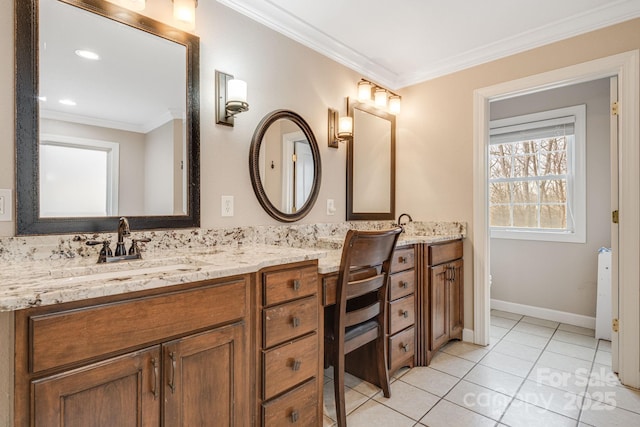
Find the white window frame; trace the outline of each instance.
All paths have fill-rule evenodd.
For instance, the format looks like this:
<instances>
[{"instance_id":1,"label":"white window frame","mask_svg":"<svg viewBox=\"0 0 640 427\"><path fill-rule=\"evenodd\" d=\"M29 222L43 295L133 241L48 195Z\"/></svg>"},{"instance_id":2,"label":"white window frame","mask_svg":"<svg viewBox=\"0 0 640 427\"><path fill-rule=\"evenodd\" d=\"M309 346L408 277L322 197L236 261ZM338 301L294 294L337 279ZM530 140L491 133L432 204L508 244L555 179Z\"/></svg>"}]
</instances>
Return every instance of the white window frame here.
<instances>
[{"instance_id":1,"label":"white window frame","mask_svg":"<svg viewBox=\"0 0 640 427\"><path fill-rule=\"evenodd\" d=\"M537 229L533 230L524 228L494 227L490 226L490 238L525 240L577 243L586 243L586 105L580 105L569 107L491 121L489 123L489 132L495 129L535 122L552 120L559 118L573 116L575 121L573 142L567 144L567 167L568 171L567 200L567 227L571 230Z\"/></svg>"},{"instance_id":2,"label":"white window frame","mask_svg":"<svg viewBox=\"0 0 640 427\"><path fill-rule=\"evenodd\" d=\"M107 169L106 216L117 216L119 207L119 144L115 142L89 139L61 135L47 134L40 134L40 145L52 145L93 150L106 152L107 156Z\"/></svg>"}]
</instances>

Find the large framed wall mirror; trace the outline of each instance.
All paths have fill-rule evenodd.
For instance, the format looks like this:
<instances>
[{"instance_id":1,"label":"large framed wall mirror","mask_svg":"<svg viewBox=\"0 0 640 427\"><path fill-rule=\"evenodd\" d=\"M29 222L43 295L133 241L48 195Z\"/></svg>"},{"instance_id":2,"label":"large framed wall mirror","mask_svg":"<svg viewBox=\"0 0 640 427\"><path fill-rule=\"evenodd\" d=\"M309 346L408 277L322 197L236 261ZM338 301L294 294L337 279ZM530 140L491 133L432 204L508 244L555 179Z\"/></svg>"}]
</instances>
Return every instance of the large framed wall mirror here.
<instances>
[{"instance_id":1,"label":"large framed wall mirror","mask_svg":"<svg viewBox=\"0 0 640 427\"><path fill-rule=\"evenodd\" d=\"M349 113L353 120L353 138L348 142L347 157L347 220L391 220L395 218L395 136L396 120L394 115L377 109L367 104L356 102L350 102Z\"/></svg>"},{"instance_id":2,"label":"large framed wall mirror","mask_svg":"<svg viewBox=\"0 0 640 427\"><path fill-rule=\"evenodd\" d=\"M294 222L306 216L312 208L318 195L321 178L321 164L319 150L314 134L305 120L295 112L287 110L277 110L265 116L258 125L251 143L249 161L251 182L258 201L270 216L282 222Z\"/></svg>"},{"instance_id":3,"label":"large framed wall mirror","mask_svg":"<svg viewBox=\"0 0 640 427\"><path fill-rule=\"evenodd\" d=\"M199 38L195 36L102 0L16 0L16 153L17 235L115 231L118 217L127 215L132 229L196 227L200 224L199 188Z\"/></svg>"}]
</instances>

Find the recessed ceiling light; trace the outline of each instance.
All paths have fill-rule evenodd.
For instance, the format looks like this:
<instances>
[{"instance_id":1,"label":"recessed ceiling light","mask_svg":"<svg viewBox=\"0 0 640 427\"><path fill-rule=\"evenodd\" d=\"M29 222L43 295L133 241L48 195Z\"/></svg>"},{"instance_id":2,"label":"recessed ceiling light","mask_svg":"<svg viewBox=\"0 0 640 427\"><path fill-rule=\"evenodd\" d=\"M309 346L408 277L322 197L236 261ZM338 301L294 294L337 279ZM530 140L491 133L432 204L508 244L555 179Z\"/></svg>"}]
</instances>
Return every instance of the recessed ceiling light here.
<instances>
[{"instance_id":1,"label":"recessed ceiling light","mask_svg":"<svg viewBox=\"0 0 640 427\"><path fill-rule=\"evenodd\" d=\"M100 60L100 56L96 53L91 51L85 50L77 50L76 49L75 54L80 57L91 60Z\"/></svg>"},{"instance_id":2,"label":"recessed ceiling light","mask_svg":"<svg viewBox=\"0 0 640 427\"><path fill-rule=\"evenodd\" d=\"M67 99L63 99L59 100L59 103L68 106L76 106L77 104L73 100Z\"/></svg>"}]
</instances>

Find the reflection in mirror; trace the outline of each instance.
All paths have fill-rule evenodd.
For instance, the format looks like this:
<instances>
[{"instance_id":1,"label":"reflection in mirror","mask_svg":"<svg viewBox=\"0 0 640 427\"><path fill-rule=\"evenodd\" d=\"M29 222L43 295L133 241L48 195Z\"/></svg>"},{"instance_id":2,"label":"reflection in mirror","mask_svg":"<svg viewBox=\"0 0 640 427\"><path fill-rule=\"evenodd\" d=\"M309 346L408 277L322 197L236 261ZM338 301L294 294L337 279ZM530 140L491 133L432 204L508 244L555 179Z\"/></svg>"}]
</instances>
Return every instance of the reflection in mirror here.
<instances>
[{"instance_id":1,"label":"reflection in mirror","mask_svg":"<svg viewBox=\"0 0 640 427\"><path fill-rule=\"evenodd\" d=\"M250 170L253 188L262 206L272 217L285 222L292 222L305 216L313 206L318 193L321 172L319 152L315 138L307 123L296 113L285 110L278 110L267 115L258 126L252 141L250 153Z\"/></svg>"},{"instance_id":2,"label":"reflection in mirror","mask_svg":"<svg viewBox=\"0 0 640 427\"><path fill-rule=\"evenodd\" d=\"M395 116L362 103L351 103L350 114L353 119L353 138L349 141L348 150L347 193L347 220L382 220L395 219Z\"/></svg>"},{"instance_id":3,"label":"reflection in mirror","mask_svg":"<svg viewBox=\"0 0 640 427\"><path fill-rule=\"evenodd\" d=\"M288 119L280 119L270 125L262 140L259 157L260 178L267 196L273 205L286 214L294 213L307 202L313 186L314 172L314 165L311 147L303 132L295 123Z\"/></svg>"},{"instance_id":4,"label":"reflection in mirror","mask_svg":"<svg viewBox=\"0 0 640 427\"><path fill-rule=\"evenodd\" d=\"M61 232L112 231L119 216L128 216L132 227L138 229L199 226L199 154L198 67L199 41L197 37L124 9L104 0L30 0L17 2L16 59L17 67L16 98L18 126L16 134L18 151L17 180L18 234L40 234Z\"/></svg>"}]
</instances>

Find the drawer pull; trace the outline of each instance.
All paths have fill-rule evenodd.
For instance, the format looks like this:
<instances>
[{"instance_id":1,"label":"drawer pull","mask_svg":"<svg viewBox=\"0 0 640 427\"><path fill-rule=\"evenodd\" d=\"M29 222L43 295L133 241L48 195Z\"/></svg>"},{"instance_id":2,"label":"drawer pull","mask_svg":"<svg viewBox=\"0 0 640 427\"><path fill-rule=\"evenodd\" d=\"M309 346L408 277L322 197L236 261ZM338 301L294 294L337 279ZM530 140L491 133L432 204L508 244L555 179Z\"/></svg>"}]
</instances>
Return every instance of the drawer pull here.
<instances>
[{"instance_id":1,"label":"drawer pull","mask_svg":"<svg viewBox=\"0 0 640 427\"><path fill-rule=\"evenodd\" d=\"M156 358L151 358L151 362L153 366L153 388L152 392L154 396L154 400L158 400L158 376L159 378L158 371L158 362Z\"/></svg>"},{"instance_id":2,"label":"drawer pull","mask_svg":"<svg viewBox=\"0 0 640 427\"><path fill-rule=\"evenodd\" d=\"M169 356L171 360L171 374L168 385L173 395L175 392L175 378L176 362L175 353L170 351Z\"/></svg>"},{"instance_id":3,"label":"drawer pull","mask_svg":"<svg viewBox=\"0 0 640 427\"><path fill-rule=\"evenodd\" d=\"M297 279L296 278L293 282L293 289L296 291L300 290L300 281Z\"/></svg>"},{"instance_id":4,"label":"drawer pull","mask_svg":"<svg viewBox=\"0 0 640 427\"><path fill-rule=\"evenodd\" d=\"M407 310L405 310L401 312L401 314L404 318L408 318L409 316L409 311Z\"/></svg>"},{"instance_id":5,"label":"drawer pull","mask_svg":"<svg viewBox=\"0 0 640 427\"><path fill-rule=\"evenodd\" d=\"M299 371L301 366L301 361L297 359L295 359L292 365L292 370L295 371Z\"/></svg>"},{"instance_id":6,"label":"drawer pull","mask_svg":"<svg viewBox=\"0 0 640 427\"><path fill-rule=\"evenodd\" d=\"M404 281L400 281L399 284L401 288L406 289L408 288L408 282Z\"/></svg>"},{"instance_id":7,"label":"drawer pull","mask_svg":"<svg viewBox=\"0 0 640 427\"><path fill-rule=\"evenodd\" d=\"M399 258L399 262L402 263L406 263L408 262L408 258L405 256L403 256Z\"/></svg>"},{"instance_id":8,"label":"drawer pull","mask_svg":"<svg viewBox=\"0 0 640 427\"><path fill-rule=\"evenodd\" d=\"M405 344L401 345L402 348L405 353L409 351L409 344Z\"/></svg>"},{"instance_id":9,"label":"drawer pull","mask_svg":"<svg viewBox=\"0 0 640 427\"><path fill-rule=\"evenodd\" d=\"M291 422L292 423L296 423L298 421L299 417L299 416L298 412L294 410L295 411L292 411L290 416Z\"/></svg>"},{"instance_id":10,"label":"drawer pull","mask_svg":"<svg viewBox=\"0 0 640 427\"><path fill-rule=\"evenodd\" d=\"M300 318L296 317L293 317L292 320L292 327L295 328L299 327L301 323L301 322Z\"/></svg>"}]
</instances>

